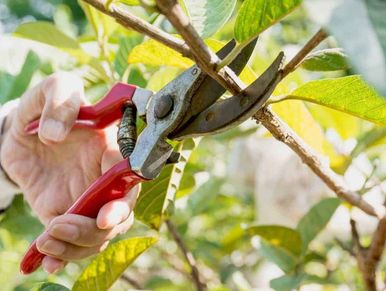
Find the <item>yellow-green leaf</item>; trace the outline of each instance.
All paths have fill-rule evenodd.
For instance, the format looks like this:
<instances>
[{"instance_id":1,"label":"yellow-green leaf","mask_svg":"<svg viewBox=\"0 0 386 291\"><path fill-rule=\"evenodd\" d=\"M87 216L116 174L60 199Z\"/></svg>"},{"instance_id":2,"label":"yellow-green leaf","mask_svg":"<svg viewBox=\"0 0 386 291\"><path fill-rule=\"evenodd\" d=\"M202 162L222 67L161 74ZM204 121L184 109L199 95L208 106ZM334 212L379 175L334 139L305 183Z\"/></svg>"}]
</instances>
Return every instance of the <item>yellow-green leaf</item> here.
<instances>
[{"instance_id":1,"label":"yellow-green leaf","mask_svg":"<svg viewBox=\"0 0 386 291\"><path fill-rule=\"evenodd\" d=\"M52 24L48 22L36 21L38 22L31 22L22 24L18 27L14 33L15 36L28 39L52 46L57 48L66 52L77 59L81 63L86 63L90 61L91 57L86 53L82 49L75 39L72 38L63 33Z\"/></svg>"},{"instance_id":2,"label":"yellow-green leaf","mask_svg":"<svg viewBox=\"0 0 386 291\"><path fill-rule=\"evenodd\" d=\"M307 104L307 107L314 118L325 130L329 129L333 129L340 135L342 139L355 138L360 132L362 120L354 116L335 110L323 106L319 106L314 104Z\"/></svg>"},{"instance_id":3,"label":"yellow-green leaf","mask_svg":"<svg viewBox=\"0 0 386 291\"><path fill-rule=\"evenodd\" d=\"M298 88L282 99L298 99L319 104L325 106L342 111L378 124L386 125L386 99L379 95L376 91L363 81L360 77L355 75L356 76L351 76L333 79L326 79L309 82Z\"/></svg>"},{"instance_id":4,"label":"yellow-green leaf","mask_svg":"<svg viewBox=\"0 0 386 291\"><path fill-rule=\"evenodd\" d=\"M136 237L119 241L110 245L108 248L98 255L82 273L75 283L72 289L73 291L96 290L108 290L112 285L126 269L129 265L133 263L136 258L145 251L158 240L154 237Z\"/></svg>"},{"instance_id":5,"label":"yellow-green leaf","mask_svg":"<svg viewBox=\"0 0 386 291\"><path fill-rule=\"evenodd\" d=\"M287 227L276 225L264 225L260 226L254 226L247 228L247 233L250 235L255 235L259 236L267 243L273 246L284 250L296 257L301 254L301 248L302 244L301 237L298 231Z\"/></svg>"},{"instance_id":6,"label":"yellow-green leaf","mask_svg":"<svg viewBox=\"0 0 386 291\"><path fill-rule=\"evenodd\" d=\"M272 108L279 116L282 119L311 147L316 151L330 158L330 165L335 169L339 169L345 161L344 157L337 154L332 146L327 140L321 127L315 120L303 102L293 100L290 102L283 102L272 104Z\"/></svg>"},{"instance_id":7,"label":"yellow-green leaf","mask_svg":"<svg viewBox=\"0 0 386 291\"><path fill-rule=\"evenodd\" d=\"M190 19L193 25L202 38L207 38L215 33L227 22L231 15L235 7L237 0L226 0L228 1L220 0L184 0L187 11Z\"/></svg>"},{"instance_id":8,"label":"yellow-green leaf","mask_svg":"<svg viewBox=\"0 0 386 291\"><path fill-rule=\"evenodd\" d=\"M185 69L188 68L194 64L193 61L188 58L184 57L179 53L172 49L156 41L151 39L133 48L130 53L128 57L128 62L132 64L135 63L140 63L153 66L169 66L181 68ZM221 49L225 45L221 42L213 39L209 39L205 42L212 50L217 51Z\"/></svg>"},{"instance_id":9,"label":"yellow-green leaf","mask_svg":"<svg viewBox=\"0 0 386 291\"><path fill-rule=\"evenodd\" d=\"M247 42L260 34L260 33L274 24L289 13L300 4L303 0L245 0L242 5L237 16L234 32L236 40L240 43Z\"/></svg>"}]
</instances>

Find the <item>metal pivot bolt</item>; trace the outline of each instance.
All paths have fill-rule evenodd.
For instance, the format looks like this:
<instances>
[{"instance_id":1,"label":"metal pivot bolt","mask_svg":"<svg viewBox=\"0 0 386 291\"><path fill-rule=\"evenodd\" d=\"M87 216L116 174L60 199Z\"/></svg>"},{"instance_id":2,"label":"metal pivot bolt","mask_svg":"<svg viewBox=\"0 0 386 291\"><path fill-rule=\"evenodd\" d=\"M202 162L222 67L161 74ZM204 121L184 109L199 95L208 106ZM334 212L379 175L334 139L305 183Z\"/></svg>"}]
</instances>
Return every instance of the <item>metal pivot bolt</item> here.
<instances>
[{"instance_id":1,"label":"metal pivot bolt","mask_svg":"<svg viewBox=\"0 0 386 291\"><path fill-rule=\"evenodd\" d=\"M155 116L159 119L161 119L167 116L171 111L173 107L173 100L172 96L168 95L165 95L161 96L155 108Z\"/></svg>"}]
</instances>

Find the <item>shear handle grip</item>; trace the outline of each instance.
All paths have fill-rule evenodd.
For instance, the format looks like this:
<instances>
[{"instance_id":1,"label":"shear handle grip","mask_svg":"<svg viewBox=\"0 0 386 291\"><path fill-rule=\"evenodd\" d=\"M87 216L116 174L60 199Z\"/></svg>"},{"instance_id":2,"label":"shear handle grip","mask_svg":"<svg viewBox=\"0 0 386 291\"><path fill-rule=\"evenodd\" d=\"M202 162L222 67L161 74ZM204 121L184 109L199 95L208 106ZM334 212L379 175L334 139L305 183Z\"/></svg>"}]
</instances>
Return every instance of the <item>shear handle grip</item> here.
<instances>
[{"instance_id":1,"label":"shear handle grip","mask_svg":"<svg viewBox=\"0 0 386 291\"><path fill-rule=\"evenodd\" d=\"M101 207L110 201L122 198L135 186L139 183L146 180L132 171L128 161L129 160L123 160L108 171L93 183L78 199L66 213L67 214L76 214L86 216L92 218L96 218ZM21 273L25 274L29 274L35 271L40 266L45 255L38 251L35 240L30 246L25 254L20 266Z\"/></svg>"},{"instance_id":2,"label":"shear handle grip","mask_svg":"<svg viewBox=\"0 0 386 291\"><path fill-rule=\"evenodd\" d=\"M125 103L131 102L136 90L136 87L132 85L121 83L116 83L111 89L97 104L90 106L81 106L77 119L73 127L76 128L103 129L115 121L122 117L122 109ZM25 131L27 134L32 135L38 132L40 119L31 122L31 123L26 126Z\"/></svg>"}]
</instances>

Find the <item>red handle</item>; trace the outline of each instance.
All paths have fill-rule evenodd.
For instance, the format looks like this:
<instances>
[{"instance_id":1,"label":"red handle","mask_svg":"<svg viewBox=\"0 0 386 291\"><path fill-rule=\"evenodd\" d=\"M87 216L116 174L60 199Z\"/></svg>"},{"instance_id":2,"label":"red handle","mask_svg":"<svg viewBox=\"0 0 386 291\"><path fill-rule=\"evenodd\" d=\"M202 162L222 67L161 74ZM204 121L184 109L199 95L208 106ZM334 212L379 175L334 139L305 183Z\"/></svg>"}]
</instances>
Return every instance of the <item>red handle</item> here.
<instances>
[{"instance_id":1,"label":"red handle","mask_svg":"<svg viewBox=\"0 0 386 291\"><path fill-rule=\"evenodd\" d=\"M136 89L136 87L132 85L121 83L116 83L103 99L95 105L89 106L81 106L78 117L75 123L74 128L102 129L122 117L122 109L124 104L132 100ZM37 134L39 127L39 120L35 120L25 127L25 132L28 134Z\"/></svg>"},{"instance_id":2,"label":"red handle","mask_svg":"<svg viewBox=\"0 0 386 291\"><path fill-rule=\"evenodd\" d=\"M123 160L108 171L93 183L78 199L66 213L76 214L94 218L96 218L101 207L110 201L122 198L136 185L146 180L131 170L128 160ZM20 265L20 271L24 274L29 274L35 271L40 266L45 255L39 252L36 246L36 240L30 246L23 259Z\"/></svg>"},{"instance_id":3,"label":"red handle","mask_svg":"<svg viewBox=\"0 0 386 291\"><path fill-rule=\"evenodd\" d=\"M135 185L146 180L132 171L127 159L113 167L98 179L86 190L66 213L76 214L96 218L101 207L110 201L124 197ZM130 85L121 83L117 83L100 102L92 106L84 106L80 108L79 115L74 127L77 128L102 129L122 117L122 109L124 104L132 100L137 87ZM40 266L45 255L40 253L36 246L36 241L34 241L29 248L24 257L20 265L20 269L23 274L28 274L33 272ZM35 120L25 128L26 134L37 134L39 126L39 120Z\"/></svg>"}]
</instances>

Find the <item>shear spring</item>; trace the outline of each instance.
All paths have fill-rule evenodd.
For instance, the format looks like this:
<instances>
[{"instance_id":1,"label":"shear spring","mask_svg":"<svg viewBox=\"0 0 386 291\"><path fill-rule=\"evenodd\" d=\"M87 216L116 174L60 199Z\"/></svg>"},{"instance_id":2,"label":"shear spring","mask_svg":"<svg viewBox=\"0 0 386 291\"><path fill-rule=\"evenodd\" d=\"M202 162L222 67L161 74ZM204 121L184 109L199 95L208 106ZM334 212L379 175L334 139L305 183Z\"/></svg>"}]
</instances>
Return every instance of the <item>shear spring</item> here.
<instances>
[{"instance_id":1,"label":"shear spring","mask_svg":"<svg viewBox=\"0 0 386 291\"><path fill-rule=\"evenodd\" d=\"M124 158L128 158L134 150L136 143L137 137L136 114L136 110L135 105L127 103L124 109L124 113L119 126L118 132L118 136L117 140L119 147L121 153Z\"/></svg>"}]
</instances>

